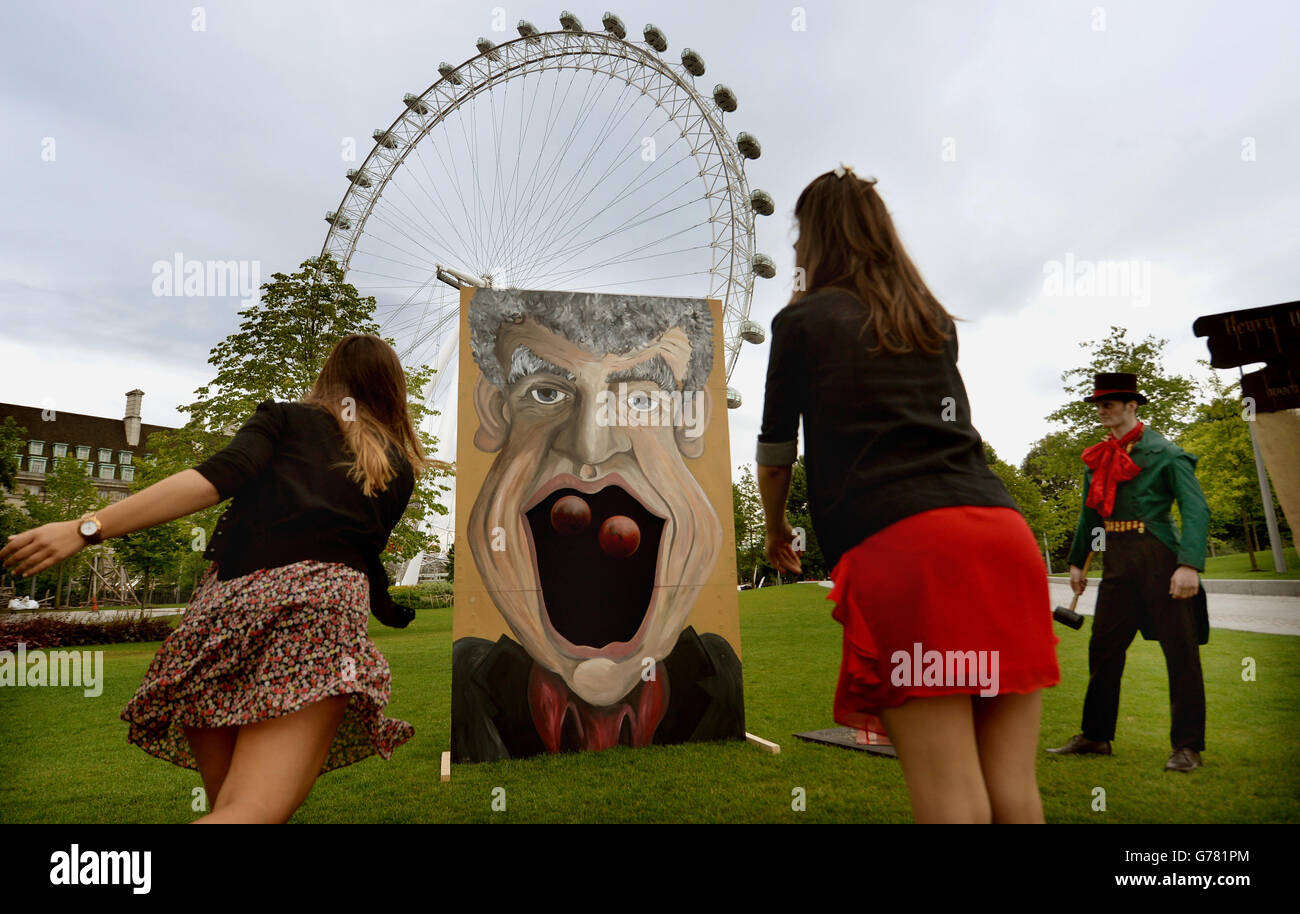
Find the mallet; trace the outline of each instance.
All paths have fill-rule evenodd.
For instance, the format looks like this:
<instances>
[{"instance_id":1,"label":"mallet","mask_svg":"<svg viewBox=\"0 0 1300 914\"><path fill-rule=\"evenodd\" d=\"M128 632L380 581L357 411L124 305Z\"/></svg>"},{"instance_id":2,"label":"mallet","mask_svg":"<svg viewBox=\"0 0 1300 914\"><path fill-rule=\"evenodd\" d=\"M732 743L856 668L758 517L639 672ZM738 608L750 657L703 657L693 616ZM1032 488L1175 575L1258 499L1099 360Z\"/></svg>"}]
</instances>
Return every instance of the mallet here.
<instances>
[{"instance_id":1,"label":"mallet","mask_svg":"<svg viewBox=\"0 0 1300 914\"><path fill-rule=\"evenodd\" d=\"M1078 631L1082 626L1084 617L1075 610L1080 594L1076 593L1068 609L1062 606L1058 606L1053 609L1053 616L1056 621ZM1086 577L1093 553L1089 552L1083 567L1083 573Z\"/></svg>"}]
</instances>

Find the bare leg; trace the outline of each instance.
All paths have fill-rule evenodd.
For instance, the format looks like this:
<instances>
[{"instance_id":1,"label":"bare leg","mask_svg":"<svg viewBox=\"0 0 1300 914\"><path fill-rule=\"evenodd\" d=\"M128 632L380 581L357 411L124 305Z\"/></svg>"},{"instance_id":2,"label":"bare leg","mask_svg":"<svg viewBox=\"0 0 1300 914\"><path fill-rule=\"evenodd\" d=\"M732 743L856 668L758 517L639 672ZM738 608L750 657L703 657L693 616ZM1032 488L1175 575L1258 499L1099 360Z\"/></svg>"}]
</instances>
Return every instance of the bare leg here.
<instances>
[{"instance_id":1,"label":"bare leg","mask_svg":"<svg viewBox=\"0 0 1300 914\"><path fill-rule=\"evenodd\" d=\"M970 695L950 695L927 698L912 698L899 707L881 711L881 717L898 755L908 787L915 821L919 823L990 823L991 808L981 769L973 716L972 701Z\"/></svg>"},{"instance_id":2,"label":"bare leg","mask_svg":"<svg viewBox=\"0 0 1300 914\"><path fill-rule=\"evenodd\" d=\"M1005 694L990 698L974 698L975 724L980 763L991 804L994 821L999 823L1040 824L1044 822L1041 799L1036 781L1035 765L1037 756L1042 693L1037 691L1029 694Z\"/></svg>"},{"instance_id":3,"label":"bare leg","mask_svg":"<svg viewBox=\"0 0 1300 914\"><path fill-rule=\"evenodd\" d=\"M214 809L221 788L228 771L235 746L238 726L212 727L182 726L183 731L198 765L207 797L207 809Z\"/></svg>"},{"instance_id":4,"label":"bare leg","mask_svg":"<svg viewBox=\"0 0 1300 914\"><path fill-rule=\"evenodd\" d=\"M344 715L350 696L342 695L324 699L289 715L240 727L229 770L212 812L195 823L285 823L306 798L315 782Z\"/></svg>"}]
</instances>

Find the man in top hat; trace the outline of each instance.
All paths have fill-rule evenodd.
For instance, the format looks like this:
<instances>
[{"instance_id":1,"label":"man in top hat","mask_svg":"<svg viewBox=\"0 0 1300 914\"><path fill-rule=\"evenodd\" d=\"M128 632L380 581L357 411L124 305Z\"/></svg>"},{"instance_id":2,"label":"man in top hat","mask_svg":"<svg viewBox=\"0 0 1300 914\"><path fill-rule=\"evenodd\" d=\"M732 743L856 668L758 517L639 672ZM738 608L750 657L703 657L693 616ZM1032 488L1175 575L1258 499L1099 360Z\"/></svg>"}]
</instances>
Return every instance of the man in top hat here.
<instances>
[{"instance_id":1,"label":"man in top hat","mask_svg":"<svg viewBox=\"0 0 1300 914\"><path fill-rule=\"evenodd\" d=\"M1189 772L1201 765L1200 752L1204 750L1205 702L1199 646L1208 642L1209 625L1205 597L1197 573L1204 570L1209 509L1194 472L1197 459L1136 419L1137 407L1149 401L1137 390L1136 375L1129 373L1096 374L1094 394L1083 401L1096 404L1100 423L1111 433L1099 443L1084 450L1084 502L1069 554L1071 589L1078 595L1087 587L1083 567L1090 548L1106 553L1089 646L1089 682L1084 703L1081 732L1050 754L1110 754L1117 721L1120 686L1127 649L1139 629L1145 640L1159 640L1164 654L1170 683L1172 750L1165 770ZM1169 508L1177 499L1182 522L1181 532L1175 527Z\"/></svg>"}]
</instances>

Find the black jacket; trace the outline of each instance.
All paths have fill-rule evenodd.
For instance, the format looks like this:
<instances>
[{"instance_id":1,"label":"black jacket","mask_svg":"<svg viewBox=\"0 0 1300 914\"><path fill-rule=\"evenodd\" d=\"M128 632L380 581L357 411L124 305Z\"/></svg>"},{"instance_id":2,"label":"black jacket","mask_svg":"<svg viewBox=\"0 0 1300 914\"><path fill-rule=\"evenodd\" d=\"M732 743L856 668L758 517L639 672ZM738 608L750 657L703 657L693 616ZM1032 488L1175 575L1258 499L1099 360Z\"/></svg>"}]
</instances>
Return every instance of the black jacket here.
<instances>
[{"instance_id":1,"label":"black jacket","mask_svg":"<svg viewBox=\"0 0 1300 914\"><path fill-rule=\"evenodd\" d=\"M908 516L937 508L963 505L1019 508L997 475L987 466L981 437L972 424L969 401L957 365L956 327L939 354L867 352L878 341L870 330L858 339L866 313L860 298L849 291L828 286L784 307L774 318L757 463L773 467L794 464L800 415L804 426L806 472L813 525L831 570L841 555L871 535Z\"/></svg>"},{"instance_id":2,"label":"black jacket","mask_svg":"<svg viewBox=\"0 0 1300 914\"><path fill-rule=\"evenodd\" d=\"M194 468L216 487L221 499L234 497L231 505L219 521L204 556L218 562L218 579L225 581L259 569L276 567L310 559L341 563L369 575L372 608L388 606L387 577L379 557L408 504L415 484L411 465L396 447L389 446L389 458L398 462L398 472L384 491L368 498L346 472L351 459L336 420L323 409L295 402L283 403L267 400L262 402L226 447Z\"/></svg>"}]
</instances>

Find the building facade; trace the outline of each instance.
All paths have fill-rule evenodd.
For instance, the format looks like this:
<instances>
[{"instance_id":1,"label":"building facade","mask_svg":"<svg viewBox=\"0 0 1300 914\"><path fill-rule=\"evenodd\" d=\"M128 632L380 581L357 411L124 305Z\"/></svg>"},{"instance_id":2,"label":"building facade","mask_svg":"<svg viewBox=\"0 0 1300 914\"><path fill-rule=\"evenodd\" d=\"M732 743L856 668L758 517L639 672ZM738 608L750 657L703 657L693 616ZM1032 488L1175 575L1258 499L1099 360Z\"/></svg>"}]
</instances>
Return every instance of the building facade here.
<instances>
[{"instance_id":1,"label":"building facade","mask_svg":"<svg viewBox=\"0 0 1300 914\"><path fill-rule=\"evenodd\" d=\"M23 492L43 493L47 474L62 460L71 459L82 465L101 496L115 502L130 494L130 484L134 481L138 459L145 455L144 446L151 432L171 430L167 427L141 422L140 407L145 392L135 389L127 392L124 413L121 418L109 418L0 402L0 420L9 415L23 431L23 442L15 456L18 460L16 483L5 499L14 504L21 504Z\"/></svg>"}]
</instances>

